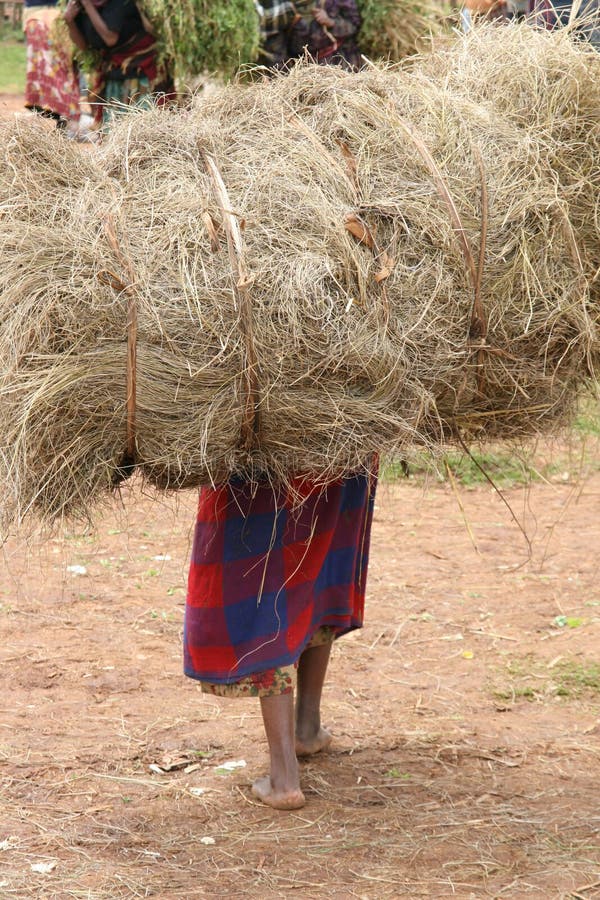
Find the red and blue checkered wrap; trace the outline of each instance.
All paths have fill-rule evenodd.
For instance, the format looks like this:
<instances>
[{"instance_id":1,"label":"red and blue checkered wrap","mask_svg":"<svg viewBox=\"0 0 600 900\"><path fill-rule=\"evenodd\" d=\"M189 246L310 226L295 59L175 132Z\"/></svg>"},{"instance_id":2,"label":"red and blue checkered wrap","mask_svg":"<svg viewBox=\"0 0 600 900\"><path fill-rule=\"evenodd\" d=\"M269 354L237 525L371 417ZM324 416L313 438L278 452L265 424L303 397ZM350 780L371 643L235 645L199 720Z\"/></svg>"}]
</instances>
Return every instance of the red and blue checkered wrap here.
<instances>
[{"instance_id":1,"label":"red and blue checkered wrap","mask_svg":"<svg viewBox=\"0 0 600 900\"><path fill-rule=\"evenodd\" d=\"M215 489L206 488L201 491L189 576L184 629L184 669L187 676L212 683L231 683L249 675L295 663L314 633L322 626L331 626L339 635L362 626L370 535L377 475L358 474L322 488L298 478L286 492L264 483L258 485L232 481Z\"/></svg>"}]
</instances>

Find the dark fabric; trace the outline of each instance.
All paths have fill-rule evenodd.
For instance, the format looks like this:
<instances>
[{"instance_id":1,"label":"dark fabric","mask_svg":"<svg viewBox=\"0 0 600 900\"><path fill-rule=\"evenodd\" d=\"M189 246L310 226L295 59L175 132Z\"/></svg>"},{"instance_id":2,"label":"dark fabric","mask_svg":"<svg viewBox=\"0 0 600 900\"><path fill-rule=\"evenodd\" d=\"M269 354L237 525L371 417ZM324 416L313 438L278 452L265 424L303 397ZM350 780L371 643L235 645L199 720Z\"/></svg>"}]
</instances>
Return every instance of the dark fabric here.
<instances>
[{"instance_id":1,"label":"dark fabric","mask_svg":"<svg viewBox=\"0 0 600 900\"><path fill-rule=\"evenodd\" d=\"M175 98L173 79L167 69L158 65L156 42L153 36L145 33L138 38L134 37L127 45L117 47L104 51L100 67L94 72L90 85L90 99L93 105L94 118L100 125L103 120L103 111L102 104L105 100L106 85L108 81L147 79L150 92L158 94L157 103L161 105Z\"/></svg>"},{"instance_id":2,"label":"dark fabric","mask_svg":"<svg viewBox=\"0 0 600 900\"><path fill-rule=\"evenodd\" d=\"M259 17L261 40L261 45L264 40L288 29L291 25L296 17L296 13L293 0L262 0L262 2L255 0L255 4Z\"/></svg>"},{"instance_id":3,"label":"dark fabric","mask_svg":"<svg viewBox=\"0 0 600 900\"><path fill-rule=\"evenodd\" d=\"M258 60L259 64L275 70L283 70L290 62L290 56L288 46L288 38L287 31L281 31L268 34L264 34L262 40Z\"/></svg>"},{"instance_id":4,"label":"dark fabric","mask_svg":"<svg viewBox=\"0 0 600 900\"><path fill-rule=\"evenodd\" d=\"M25 0L24 4L26 8L27 7L51 6L55 6L58 4L58 0Z\"/></svg>"},{"instance_id":5,"label":"dark fabric","mask_svg":"<svg viewBox=\"0 0 600 900\"><path fill-rule=\"evenodd\" d=\"M570 0L530 0L530 13L535 17L535 21L541 26L551 30L568 24L573 4ZM574 33L581 38L589 41L596 49L600 51L600 0L584 0L579 7L577 17L578 23Z\"/></svg>"},{"instance_id":6,"label":"dark fabric","mask_svg":"<svg viewBox=\"0 0 600 900\"><path fill-rule=\"evenodd\" d=\"M356 0L326 0L323 5L317 0L298 0L292 4L295 14L291 22L281 10L276 20L277 30L264 28L261 63L280 70L288 67L292 60L303 57L306 53L320 64L337 64L350 69L358 69L361 64L360 52L356 39L361 23L361 19ZM319 24L314 17L313 11L322 7L334 24L326 28Z\"/></svg>"},{"instance_id":7,"label":"dark fabric","mask_svg":"<svg viewBox=\"0 0 600 900\"><path fill-rule=\"evenodd\" d=\"M118 46L123 46L135 35L143 33L144 29L140 15L134 0L107 0L106 4L97 8L98 13L109 29L119 35ZM82 10L75 19L75 23L81 32L89 48L97 50L112 50L116 48L108 48L92 24L87 14Z\"/></svg>"},{"instance_id":8,"label":"dark fabric","mask_svg":"<svg viewBox=\"0 0 600 900\"><path fill-rule=\"evenodd\" d=\"M275 489L267 484L253 485L235 481L215 489L202 489L189 574L184 631L184 665L187 676L213 683L232 683L250 675L294 664L315 633L323 626L330 626L338 635L362 626L370 536L376 480L376 474L349 477L323 489L297 478L290 492Z\"/></svg>"}]
</instances>

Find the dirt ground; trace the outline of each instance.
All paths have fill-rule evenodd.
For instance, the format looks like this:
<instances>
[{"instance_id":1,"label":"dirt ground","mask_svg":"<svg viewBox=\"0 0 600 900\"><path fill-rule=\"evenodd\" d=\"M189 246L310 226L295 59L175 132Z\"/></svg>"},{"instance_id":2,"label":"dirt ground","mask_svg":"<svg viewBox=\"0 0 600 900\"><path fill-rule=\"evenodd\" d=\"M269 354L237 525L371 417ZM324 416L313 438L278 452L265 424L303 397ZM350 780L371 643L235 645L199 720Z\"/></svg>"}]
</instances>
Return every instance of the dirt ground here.
<instances>
[{"instance_id":1,"label":"dirt ground","mask_svg":"<svg viewBox=\"0 0 600 900\"><path fill-rule=\"evenodd\" d=\"M15 113L22 113L25 115L32 115L24 109L24 96L22 95L9 94L0 92L0 120L3 118L8 118Z\"/></svg>"},{"instance_id":2,"label":"dirt ground","mask_svg":"<svg viewBox=\"0 0 600 900\"><path fill-rule=\"evenodd\" d=\"M249 793L249 783L266 769L267 753L256 699L227 701L208 696L181 674L181 639L186 571L196 494L158 502L127 489L122 507L104 515L96 533L64 533L45 541L33 537L8 541L0 564L0 897L106 900L143 897L183 900L196 897L409 898L566 898L588 900L600 897L600 667L599 516L600 474L573 485L566 474L555 483L508 491L507 497L532 542L531 551L499 497L490 488L462 489L458 498L449 485L384 484L376 507L366 626L336 644L324 698L324 718L335 736L331 751L301 764L307 807L295 813L277 813L258 804Z\"/></svg>"}]
</instances>

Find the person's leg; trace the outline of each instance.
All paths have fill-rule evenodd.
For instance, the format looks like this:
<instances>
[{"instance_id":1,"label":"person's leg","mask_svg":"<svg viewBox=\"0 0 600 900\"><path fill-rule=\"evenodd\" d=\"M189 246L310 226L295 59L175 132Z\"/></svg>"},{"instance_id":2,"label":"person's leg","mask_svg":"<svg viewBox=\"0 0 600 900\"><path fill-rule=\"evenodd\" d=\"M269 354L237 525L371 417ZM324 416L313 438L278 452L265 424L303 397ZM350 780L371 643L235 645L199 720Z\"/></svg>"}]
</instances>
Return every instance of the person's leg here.
<instances>
[{"instance_id":1,"label":"person's leg","mask_svg":"<svg viewBox=\"0 0 600 900\"><path fill-rule=\"evenodd\" d=\"M331 734L321 726L320 713L321 696L331 650L331 641L307 648L300 657L298 666L296 711L295 715L296 725L296 755L301 756L310 755L326 748L331 742Z\"/></svg>"},{"instance_id":2,"label":"person's leg","mask_svg":"<svg viewBox=\"0 0 600 900\"><path fill-rule=\"evenodd\" d=\"M264 803L277 809L288 810L301 808L305 803L305 798L300 788L298 765L296 757L294 741L294 698L292 690L287 692L260 698L262 716L270 752L270 774L254 782L252 790L254 795Z\"/></svg>"}]
</instances>

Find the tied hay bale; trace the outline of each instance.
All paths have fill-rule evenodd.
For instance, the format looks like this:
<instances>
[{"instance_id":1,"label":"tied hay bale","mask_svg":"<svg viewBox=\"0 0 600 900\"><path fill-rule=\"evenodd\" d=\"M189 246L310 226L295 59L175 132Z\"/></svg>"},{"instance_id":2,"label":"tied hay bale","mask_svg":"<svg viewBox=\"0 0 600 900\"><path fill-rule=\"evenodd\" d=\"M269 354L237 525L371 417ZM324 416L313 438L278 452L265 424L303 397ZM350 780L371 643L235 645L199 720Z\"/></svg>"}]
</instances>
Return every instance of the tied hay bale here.
<instances>
[{"instance_id":1,"label":"tied hay bale","mask_svg":"<svg viewBox=\"0 0 600 900\"><path fill-rule=\"evenodd\" d=\"M107 318L110 322L111 306L121 310L120 300L95 277L98 271L97 248L86 236L85 226L88 206L99 208L112 188L92 157L69 142L49 133L41 122L13 122L0 128L0 156L4 168L0 184L0 250L5 265L0 266L0 421L8 423L9 431L0 438L0 465L4 513L37 503L41 509L58 510L61 490L72 495L83 485L87 504L93 496L107 494L116 463L122 456L121 428L125 427L125 412L119 399L126 387L119 362L122 335L115 347L103 340ZM112 403L107 396L107 378L115 378L115 397ZM13 296L19 302L16 310L9 309Z\"/></svg>"},{"instance_id":2,"label":"tied hay bale","mask_svg":"<svg viewBox=\"0 0 600 900\"><path fill-rule=\"evenodd\" d=\"M501 27L490 23L472 30L467 36L417 61L415 65L426 77L445 84L454 94L460 94L487 106L492 115L501 114L527 133L533 132L556 177L556 190L572 224L585 275L589 282L597 317L600 306L600 126L600 54L586 41L575 41L565 28L557 32L535 31L524 23Z\"/></svg>"},{"instance_id":3,"label":"tied hay bale","mask_svg":"<svg viewBox=\"0 0 600 900\"><path fill-rule=\"evenodd\" d=\"M598 339L568 217L548 155L548 141L421 74L372 70L353 75L334 68L298 67L291 76L241 90L235 86L184 113L136 113L122 120L98 156L76 161L75 150L52 135L15 125L2 146L0 326L0 390L3 396L0 464L4 526L34 507L48 517L89 511L122 475L127 455L127 308L133 300L137 319L136 463L148 480L160 486L176 487L262 474L282 483L301 471L324 482L361 467L374 451L392 454L414 447L439 448L459 436L506 439L536 433L562 422L572 410ZM38 189L39 173L29 160L63 158Z\"/></svg>"},{"instance_id":4,"label":"tied hay bale","mask_svg":"<svg viewBox=\"0 0 600 900\"><path fill-rule=\"evenodd\" d=\"M360 0L359 5L362 18L362 24L359 36L359 43L362 53L368 58L374 60L380 59L398 62L420 51L434 39L448 32L451 8L444 0Z\"/></svg>"}]
</instances>

